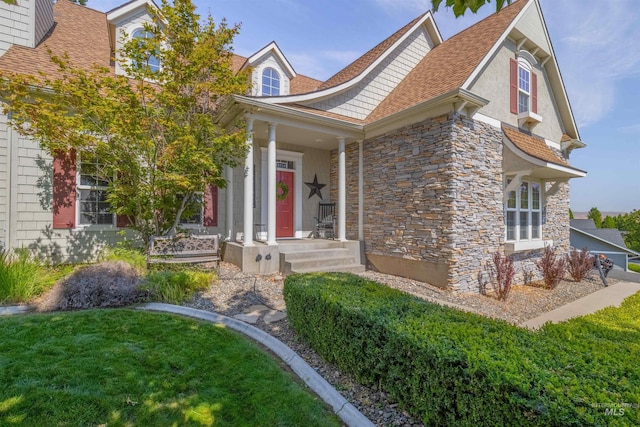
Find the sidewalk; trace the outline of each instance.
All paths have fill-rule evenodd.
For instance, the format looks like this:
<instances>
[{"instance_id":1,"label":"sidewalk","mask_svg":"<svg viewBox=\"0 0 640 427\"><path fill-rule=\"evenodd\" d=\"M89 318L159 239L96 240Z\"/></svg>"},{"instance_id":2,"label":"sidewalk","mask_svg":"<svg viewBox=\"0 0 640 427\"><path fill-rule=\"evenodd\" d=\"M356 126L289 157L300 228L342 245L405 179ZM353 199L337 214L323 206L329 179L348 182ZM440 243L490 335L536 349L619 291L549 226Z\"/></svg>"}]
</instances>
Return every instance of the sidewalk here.
<instances>
[{"instance_id":1,"label":"sidewalk","mask_svg":"<svg viewBox=\"0 0 640 427\"><path fill-rule=\"evenodd\" d=\"M587 315L610 306L619 306L624 299L640 291L640 283L624 282L620 281L614 285L609 286L563 306L522 323L519 326L525 327L531 329L537 329L547 322L558 323L576 317Z\"/></svg>"}]
</instances>

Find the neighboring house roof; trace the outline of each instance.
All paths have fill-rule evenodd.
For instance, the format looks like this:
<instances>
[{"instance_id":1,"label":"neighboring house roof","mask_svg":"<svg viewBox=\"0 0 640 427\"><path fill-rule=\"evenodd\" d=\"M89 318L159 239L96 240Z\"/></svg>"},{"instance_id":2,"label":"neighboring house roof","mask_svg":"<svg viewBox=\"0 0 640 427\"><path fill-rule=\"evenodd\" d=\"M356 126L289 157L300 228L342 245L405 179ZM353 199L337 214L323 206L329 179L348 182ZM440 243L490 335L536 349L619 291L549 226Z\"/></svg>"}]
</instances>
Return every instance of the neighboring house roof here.
<instances>
[{"instance_id":1,"label":"neighboring house roof","mask_svg":"<svg viewBox=\"0 0 640 427\"><path fill-rule=\"evenodd\" d=\"M588 230L596 230L597 228L593 219L571 219L570 222L570 226L577 229L585 231Z\"/></svg>"},{"instance_id":2,"label":"neighboring house roof","mask_svg":"<svg viewBox=\"0 0 640 427\"><path fill-rule=\"evenodd\" d=\"M504 135L520 150L540 160L553 163L564 166L570 166L567 162L552 151L543 139L535 136L529 135L520 131L515 128L503 123L502 128Z\"/></svg>"},{"instance_id":3,"label":"neighboring house roof","mask_svg":"<svg viewBox=\"0 0 640 427\"><path fill-rule=\"evenodd\" d=\"M628 248L619 230L615 229L594 229L582 230L571 225L571 230L615 247L626 253L636 256L640 256L640 253L634 251Z\"/></svg>"},{"instance_id":4,"label":"neighboring house roof","mask_svg":"<svg viewBox=\"0 0 640 427\"><path fill-rule=\"evenodd\" d=\"M58 67L50 61L49 48L54 54L61 55L66 51L70 61L74 66L90 69L94 63L106 67L111 67L111 52L106 14L68 1L57 1L54 5L54 26L41 42L34 48L29 48L16 45L11 46L4 55L0 56L0 70L37 76L41 72L45 73L49 78L55 78L59 76Z\"/></svg>"},{"instance_id":5,"label":"neighboring house roof","mask_svg":"<svg viewBox=\"0 0 640 427\"><path fill-rule=\"evenodd\" d=\"M398 40L404 35L419 21L427 14L425 13L412 21L360 57L320 85L317 89L321 90L340 85L356 77L364 71L384 53Z\"/></svg>"},{"instance_id":6,"label":"neighboring house roof","mask_svg":"<svg viewBox=\"0 0 640 427\"><path fill-rule=\"evenodd\" d=\"M527 3L528 0L517 0L499 12L490 16L452 37L430 51L426 56L389 95L372 111L366 122L373 122L427 100L437 97L462 86L501 37L515 18Z\"/></svg>"}]
</instances>

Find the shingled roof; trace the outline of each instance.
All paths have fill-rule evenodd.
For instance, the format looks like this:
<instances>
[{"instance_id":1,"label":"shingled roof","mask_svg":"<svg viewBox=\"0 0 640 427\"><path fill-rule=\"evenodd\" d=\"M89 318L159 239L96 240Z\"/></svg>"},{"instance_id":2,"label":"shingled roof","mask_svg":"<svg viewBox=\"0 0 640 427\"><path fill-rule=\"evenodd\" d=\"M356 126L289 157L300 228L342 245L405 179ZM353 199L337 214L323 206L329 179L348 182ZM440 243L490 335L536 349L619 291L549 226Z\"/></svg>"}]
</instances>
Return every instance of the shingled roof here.
<instances>
[{"instance_id":1,"label":"shingled roof","mask_svg":"<svg viewBox=\"0 0 640 427\"><path fill-rule=\"evenodd\" d=\"M111 67L111 52L106 14L68 1L57 1L54 5L54 26L39 44L34 49L16 45L11 46L5 54L0 57L0 70L37 76L39 72L43 72L50 78L55 78L59 76L58 67L50 61L49 48L54 54L61 55L67 51L70 62L77 67L88 69L94 64L106 67Z\"/></svg>"},{"instance_id":2,"label":"shingled roof","mask_svg":"<svg viewBox=\"0 0 640 427\"><path fill-rule=\"evenodd\" d=\"M385 99L371 112L366 121L370 123L378 120L453 90L461 87L489 52L529 0L516 0L512 4L452 37L430 51L425 57Z\"/></svg>"},{"instance_id":3,"label":"shingled roof","mask_svg":"<svg viewBox=\"0 0 640 427\"><path fill-rule=\"evenodd\" d=\"M570 166L565 160L561 158L549 148L544 140L538 137L524 133L510 126L503 123L502 128L504 135L520 150L540 160L564 166Z\"/></svg>"}]
</instances>

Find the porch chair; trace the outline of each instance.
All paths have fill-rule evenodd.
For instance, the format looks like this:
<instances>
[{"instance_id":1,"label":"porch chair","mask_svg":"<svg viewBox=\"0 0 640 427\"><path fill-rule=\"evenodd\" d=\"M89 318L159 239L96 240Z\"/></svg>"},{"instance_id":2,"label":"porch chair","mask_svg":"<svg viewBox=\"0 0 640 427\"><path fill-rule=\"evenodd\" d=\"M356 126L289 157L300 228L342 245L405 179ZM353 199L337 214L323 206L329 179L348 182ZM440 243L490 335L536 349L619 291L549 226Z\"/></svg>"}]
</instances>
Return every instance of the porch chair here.
<instances>
[{"instance_id":1,"label":"porch chair","mask_svg":"<svg viewBox=\"0 0 640 427\"><path fill-rule=\"evenodd\" d=\"M318 214L315 218L316 222L315 238L331 239L335 239L336 218L335 211L335 203L319 203L318 210Z\"/></svg>"}]
</instances>

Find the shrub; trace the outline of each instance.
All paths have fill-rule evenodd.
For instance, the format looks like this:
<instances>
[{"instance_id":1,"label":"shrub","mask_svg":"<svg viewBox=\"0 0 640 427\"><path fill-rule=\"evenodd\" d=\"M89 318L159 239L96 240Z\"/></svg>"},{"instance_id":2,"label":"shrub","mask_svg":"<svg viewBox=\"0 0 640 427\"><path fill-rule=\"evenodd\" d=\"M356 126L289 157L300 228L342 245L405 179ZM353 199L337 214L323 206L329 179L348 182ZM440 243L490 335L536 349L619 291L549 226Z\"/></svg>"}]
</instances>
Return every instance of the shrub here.
<instances>
[{"instance_id":1,"label":"shrub","mask_svg":"<svg viewBox=\"0 0 640 427\"><path fill-rule=\"evenodd\" d=\"M640 264L628 263L628 269L631 271L638 273L640 273Z\"/></svg>"},{"instance_id":2,"label":"shrub","mask_svg":"<svg viewBox=\"0 0 640 427\"><path fill-rule=\"evenodd\" d=\"M552 248L551 246L545 246L542 257L536 261L536 265L542 274L544 283L547 289L554 289L563 278L565 271L565 261L563 258L556 256L556 248Z\"/></svg>"},{"instance_id":3,"label":"shrub","mask_svg":"<svg viewBox=\"0 0 640 427\"><path fill-rule=\"evenodd\" d=\"M638 402L640 391L637 387L634 352L640 351L640 320L632 314L640 308L640 294L622 304L626 311L602 324L594 315L557 325L548 325L535 334L504 322L434 304L354 275L336 273L324 274L316 273L286 277L284 292L289 323L296 332L327 360L364 383L383 389L393 399L427 425L607 425L605 410L595 408L596 402ZM638 425L640 414L627 411L619 425ZM618 312L604 310L601 319Z\"/></svg>"},{"instance_id":4,"label":"shrub","mask_svg":"<svg viewBox=\"0 0 640 427\"><path fill-rule=\"evenodd\" d=\"M50 283L48 279L49 274L40 261L32 257L26 249L16 250L14 256L5 251L0 251L0 303L12 303L27 302L41 293Z\"/></svg>"},{"instance_id":5,"label":"shrub","mask_svg":"<svg viewBox=\"0 0 640 427\"><path fill-rule=\"evenodd\" d=\"M495 283L494 288L498 299L503 301L506 300L509 295L515 274L515 270L513 261L509 256L504 256L499 252L495 252L492 258L492 262L489 265L491 276Z\"/></svg>"},{"instance_id":6,"label":"shrub","mask_svg":"<svg viewBox=\"0 0 640 427\"><path fill-rule=\"evenodd\" d=\"M107 261L115 262L122 261L128 264L141 274L145 274L147 270L146 260L146 256L143 250L127 247L117 246L112 248L108 248L103 252L102 258Z\"/></svg>"},{"instance_id":7,"label":"shrub","mask_svg":"<svg viewBox=\"0 0 640 427\"><path fill-rule=\"evenodd\" d=\"M149 293L152 300L173 303L180 303L189 298L197 291L208 289L215 277L214 273L194 270L187 270L178 272L170 271L161 271L148 273L142 288Z\"/></svg>"},{"instance_id":8,"label":"shrub","mask_svg":"<svg viewBox=\"0 0 640 427\"><path fill-rule=\"evenodd\" d=\"M106 262L79 268L71 275L55 285L47 300L41 302L40 310L64 310L127 306L144 300L147 294L140 289L140 277L138 272L128 264L122 261L116 262Z\"/></svg>"},{"instance_id":9,"label":"shrub","mask_svg":"<svg viewBox=\"0 0 640 427\"><path fill-rule=\"evenodd\" d=\"M588 276L592 270L594 261L587 248L586 247L579 251L574 248L565 257L567 268L567 270L574 281L579 282Z\"/></svg>"}]
</instances>

